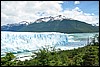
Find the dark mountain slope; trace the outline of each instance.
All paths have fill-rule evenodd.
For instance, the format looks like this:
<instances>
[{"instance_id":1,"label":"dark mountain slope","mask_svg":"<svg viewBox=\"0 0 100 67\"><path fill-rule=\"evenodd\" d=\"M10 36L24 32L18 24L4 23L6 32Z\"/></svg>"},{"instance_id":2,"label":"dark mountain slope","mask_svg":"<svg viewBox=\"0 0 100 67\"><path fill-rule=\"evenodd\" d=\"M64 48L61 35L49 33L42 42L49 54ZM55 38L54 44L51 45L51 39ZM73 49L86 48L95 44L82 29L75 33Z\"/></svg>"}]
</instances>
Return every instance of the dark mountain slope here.
<instances>
[{"instance_id":1,"label":"dark mountain slope","mask_svg":"<svg viewBox=\"0 0 100 67\"><path fill-rule=\"evenodd\" d=\"M98 32L99 31L99 27L95 26L90 25L92 24L87 24L87 23L76 20L62 19L64 20L57 20L45 22L43 21L39 23L33 23L18 30L19 31L28 32L26 31L31 32L59 32L68 33L81 32Z\"/></svg>"}]
</instances>

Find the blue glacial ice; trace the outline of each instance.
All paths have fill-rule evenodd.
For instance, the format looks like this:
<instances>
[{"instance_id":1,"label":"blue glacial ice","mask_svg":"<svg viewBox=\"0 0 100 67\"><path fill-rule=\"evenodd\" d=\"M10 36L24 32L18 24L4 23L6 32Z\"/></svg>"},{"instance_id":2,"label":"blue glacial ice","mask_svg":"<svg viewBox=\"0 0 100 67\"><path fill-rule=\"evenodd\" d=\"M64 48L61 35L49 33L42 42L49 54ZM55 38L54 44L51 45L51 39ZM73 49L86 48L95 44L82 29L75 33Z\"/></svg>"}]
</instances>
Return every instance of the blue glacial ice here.
<instances>
[{"instance_id":1,"label":"blue glacial ice","mask_svg":"<svg viewBox=\"0 0 100 67\"><path fill-rule=\"evenodd\" d=\"M62 33L50 32L37 32L39 33L35 32L6 32L2 31L1 34L1 55L7 53L5 52L19 53L27 51L26 52L30 51L28 52L39 49L40 48L46 46L44 45L48 45L54 47L66 46L68 42L68 38L67 34Z\"/></svg>"}]
</instances>

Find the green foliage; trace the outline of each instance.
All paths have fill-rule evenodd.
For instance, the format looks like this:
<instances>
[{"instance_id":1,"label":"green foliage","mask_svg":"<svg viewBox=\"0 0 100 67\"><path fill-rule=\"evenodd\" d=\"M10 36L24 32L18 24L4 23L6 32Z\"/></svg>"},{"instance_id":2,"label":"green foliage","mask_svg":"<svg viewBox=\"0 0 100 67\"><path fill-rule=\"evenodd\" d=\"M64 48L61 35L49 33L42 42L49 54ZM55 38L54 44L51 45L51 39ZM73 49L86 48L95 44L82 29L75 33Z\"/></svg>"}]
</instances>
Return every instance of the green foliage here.
<instances>
[{"instance_id":1,"label":"green foliage","mask_svg":"<svg viewBox=\"0 0 100 67\"><path fill-rule=\"evenodd\" d=\"M15 64L17 62L13 61L12 60L16 57L11 53L6 53L6 56L1 58L1 65L6 66L11 66Z\"/></svg>"},{"instance_id":2,"label":"green foliage","mask_svg":"<svg viewBox=\"0 0 100 67\"><path fill-rule=\"evenodd\" d=\"M98 66L98 64L99 60L98 62L99 59L98 55L97 57L98 51L92 47L91 47L89 48L88 48L86 53L85 54L83 58L84 58L84 60L83 65L86 66Z\"/></svg>"},{"instance_id":3,"label":"green foliage","mask_svg":"<svg viewBox=\"0 0 100 67\"><path fill-rule=\"evenodd\" d=\"M10 61L14 59L16 57L11 53L7 53L5 57L8 61Z\"/></svg>"},{"instance_id":4,"label":"green foliage","mask_svg":"<svg viewBox=\"0 0 100 67\"><path fill-rule=\"evenodd\" d=\"M83 58L82 60L83 54L77 54L79 55L75 55L73 59L75 67L76 66L81 66L83 62Z\"/></svg>"}]
</instances>

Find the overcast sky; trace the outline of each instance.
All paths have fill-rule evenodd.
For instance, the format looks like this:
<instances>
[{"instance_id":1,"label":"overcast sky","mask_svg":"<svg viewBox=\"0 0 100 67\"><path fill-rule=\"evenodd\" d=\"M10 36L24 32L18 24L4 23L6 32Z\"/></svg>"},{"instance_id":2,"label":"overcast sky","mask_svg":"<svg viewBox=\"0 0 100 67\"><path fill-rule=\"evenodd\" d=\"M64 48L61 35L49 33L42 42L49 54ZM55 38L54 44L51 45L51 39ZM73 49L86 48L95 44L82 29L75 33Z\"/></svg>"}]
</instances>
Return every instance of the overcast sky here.
<instances>
[{"instance_id":1,"label":"overcast sky","mask_svg":"<svg viewBox=\"0 0 100 67\"><path fill-rule=\"evenodd\" d=\"M1 25L9 24L13 23L17 23L23 21L33 22L37 19L43 17L52 16L63 15L69 18L71 18L82 21L86 22L90 24L94 24L99 23L99 1L1 1Z\"/></svg>"}]
</instances>

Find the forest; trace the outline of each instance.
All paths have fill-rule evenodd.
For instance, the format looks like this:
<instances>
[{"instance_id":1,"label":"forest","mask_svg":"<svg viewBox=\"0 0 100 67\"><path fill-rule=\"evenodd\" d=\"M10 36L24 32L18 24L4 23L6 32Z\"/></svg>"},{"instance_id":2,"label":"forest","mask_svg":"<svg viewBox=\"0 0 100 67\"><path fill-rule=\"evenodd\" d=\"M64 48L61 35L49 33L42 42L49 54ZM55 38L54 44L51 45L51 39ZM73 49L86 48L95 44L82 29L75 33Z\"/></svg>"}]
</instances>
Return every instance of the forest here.
<instances>
[{"instance_id":1,"label":"forest","mask_svg":"<svg viewBox=\"0 0 100 67\"><path fill-rule=\"evenodd\" d=\"M22 61L14 59L17 58L11 53L7 53L6 56L2 57L1 58L1 66L99 66L99 40L99 36L97 37L98 41L98 42L95 42L95 38L94 37L92 43L87 45L87 46L76 49L68 50L64 50L56 49L52 47L48 47L40 49L39 50L38 52L32 52L36 55L32 55L32 59L30 60L28 60ZM51 49L51 51L48 50Z\"/></svg>"}]
</instances>

